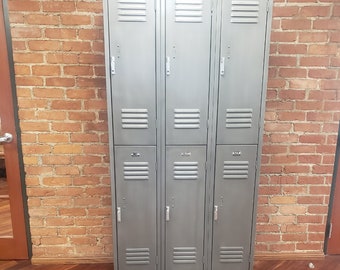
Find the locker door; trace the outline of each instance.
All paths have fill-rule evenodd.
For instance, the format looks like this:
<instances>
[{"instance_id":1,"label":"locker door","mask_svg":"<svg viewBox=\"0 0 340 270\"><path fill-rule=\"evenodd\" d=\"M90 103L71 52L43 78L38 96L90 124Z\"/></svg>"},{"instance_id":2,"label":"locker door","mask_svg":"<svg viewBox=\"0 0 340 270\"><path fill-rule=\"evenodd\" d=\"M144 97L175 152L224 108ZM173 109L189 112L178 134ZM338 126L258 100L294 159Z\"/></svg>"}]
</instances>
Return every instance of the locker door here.
<instances>
[{"instance_id":1,"label":"locker door","mask_svg":"<svg viewBox=\"0 0 340 270\"><path fill-rule=\"evenodd\" d=\"M131 269L146 270L155 269L156 265L156 178L155 161L156 151L155 147L115 147L116 156L115 160L116 174L116 194L117 216L117 229L118 261L118 270L127 270Z\"/></svg>"},{"instance_id":2,"label":"locker door","mask_svg":"<svg viewBox=\"0 0 340 270\"><path fill-rule=\"evenodd\" d=\"M156 139L155 123L156 118L155 60L155 20L154 1L150 0L121 0L119 1L109 1L110 19L111 26L110 31L111 78L112 84L114 131L115 145L155 145Z\"/></svg>"},{"instance_id":3,"label":"locker door","mask_svg":"<svg viewBox=\"0 0 340 270\"><path fill-rule=\"evenodd\" d=\"M166 21L166 115L167 126L166 135L166 140L167 144L205 144L207 135L207 124L209 77L210 53L211 17L211 0L166 0L166 7L167 10Z\"/></svg>"},{"instance_id":4,"label":"locker door","mask_svg":"<svg viewBox=\"0 0 340 270\"><path fill-rule=\"evenodd\" d=\"M243 1L233 0L223 0L222 7L221 50L219 101L218 116L218 134L217 138L218 144L257 144L258 138L259 116L260 112L264 66L265 39L266 33L267 0L247 0Z\"/></svg>"},{"instance_id":5,"label":"locker door","mask_svg":"<svg viewBox=\"0 0 340 270\"><path fill-rule=\"evenodd\" d=\"M206 149L203 147L167 147L166 152L166 227L166 270L196 270L203 269L203 261L202 263L203 251L204 218L205 182L205 163Z\"/></svg>"},{"instance_id":6,"label":"locker door","mask_svg":"<svg viewBox=\"0 0 340 270\"><path fill-rule=\"evenodd\" d=\"M245 146L236 145L232 146L218 145L216 155L216 170L214 203L215 207L214 212L213 237L213 262L212 269L217 270L248 270L251 240L252 220L254 194L255 172L255 167L257 146L253 145Z\"/></svg>"}]
</instances>

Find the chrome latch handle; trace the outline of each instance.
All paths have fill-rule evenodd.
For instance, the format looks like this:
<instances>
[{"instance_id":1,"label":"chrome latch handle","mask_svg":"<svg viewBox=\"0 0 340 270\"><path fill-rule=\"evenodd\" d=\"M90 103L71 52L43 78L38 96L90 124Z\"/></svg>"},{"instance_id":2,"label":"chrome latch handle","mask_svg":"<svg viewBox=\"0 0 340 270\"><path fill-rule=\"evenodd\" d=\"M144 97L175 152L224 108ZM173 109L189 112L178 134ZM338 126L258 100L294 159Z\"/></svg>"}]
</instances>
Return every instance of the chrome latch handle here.
<instances>
[{"instance_id":1,"label":"chrome latch handle","mask_svg":"<svg viewBox=\"0 0 340 270\"><path fill-rule=\"evenodd\" d=\"M5 133L4 136L0 137L0 143L9 143L13 141L13 135L9 133Z\"/></svg>"},{"instance_id":2,"label":"chrome latch handle","mask_svg":"<svg viewBox=\"0 0 340 270\"><path fill-rule=\"evenodd\" d=\"M122 220L121 219L121 207L117 207L117 221L119 224Z\"/></svg>"},{"instance_id":3,"label":"chrome latch handle","mask_svg":"<svg viewBox=\"0 0 340 270\"><path fill-rule=\"evenodd\" d=\"M168 77L171 73L171 62L170 57L166 57L166 74Z\"/></svg>"},{"instance_id":4,"label":"chrome latch handle","mask_svg":"<svg viewBox=\"0 0 340 270\"><path fill-rule=\"evenodd\" d=\"M225 57L222 57L220 61L220 75L223 76L225 75Z\"/></svg>"},{"instance_id":5,"label":"chrome latch handle","mask_svg":"<svg viewBox=\"0 0 340 270\"><path fill-rule=\"evenodd\" d=\"M166 206L166 221L170 221L170 206Z\"/></svg>"},{"instance_id":6,"label":"chrome latch handle","mask_svg":"<svg viewBox=\"0 0 340 270\"><path fill-rule=\"evenodd\" d=\"M113 55L111 58L111 74L114 75L116 74L116 59Z\"/></svg>"},{"instance_id":7,"label":"chrome latch handle","mask_svg":"<svg viewBox=\"0 0 340 270\"><path fill-rule=\"evenodd\" d=\"M214 221L217 221L218 219L218 207L216 204L214 207Z\"/></svg>"}]
</instances>

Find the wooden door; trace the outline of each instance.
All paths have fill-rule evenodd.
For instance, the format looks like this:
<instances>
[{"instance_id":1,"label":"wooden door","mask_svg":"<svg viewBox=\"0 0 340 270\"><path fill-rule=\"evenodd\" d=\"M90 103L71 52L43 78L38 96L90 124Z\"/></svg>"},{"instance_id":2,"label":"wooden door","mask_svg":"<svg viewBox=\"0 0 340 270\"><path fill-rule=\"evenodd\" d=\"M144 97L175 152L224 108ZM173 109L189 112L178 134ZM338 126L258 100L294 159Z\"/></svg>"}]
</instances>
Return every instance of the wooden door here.
<instances>
[{"instance_id":1,"label":"wooden door","mask_svg":"<svg viewBox=\"0 0 340 270\"><path fill-rule=\"evenodd\" d=\"M330 216L328 219L328 229L326 235L327 236L326 241L326 253L330 255L340 255L340 126L339 128L339 132L337 146L337 150L335 162L334 167L334 171L332 189L330 203L331 201L331 207L329 212Z\"/></svg>"},{"instance_id":2,"label":"wooden door","mask_svg":"<svg viewBox=\"0 0 340 270\"><path fill-rule=\"evenodd\" d=\"M6 27L4 9L4 5L5 1L2 0L0 4L0 259L28 259L27 240L24 213L22 190L21 182L20 165L18 149L17 132L13 101L13 86L10 68L10 60L11 52L6 39ZM13 136L12 141L8 140L4 142L6 135Z\"/></svg>"}]
</instances>

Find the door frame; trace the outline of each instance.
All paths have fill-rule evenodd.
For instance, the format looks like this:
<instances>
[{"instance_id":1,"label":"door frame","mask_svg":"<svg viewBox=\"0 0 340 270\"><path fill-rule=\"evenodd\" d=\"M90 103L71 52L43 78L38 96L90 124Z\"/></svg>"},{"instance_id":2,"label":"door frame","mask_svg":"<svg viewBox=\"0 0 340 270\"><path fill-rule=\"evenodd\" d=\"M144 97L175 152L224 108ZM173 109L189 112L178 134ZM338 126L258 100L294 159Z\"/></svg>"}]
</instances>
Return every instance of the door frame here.
<instances>
[{"instance_id":1,"label":"door frame","mask_svg":"<svg viewBox=\"0 0 340 270\"><path fill-rule=\"evenodd\" d=\"M329 254L328 246L332 228L331 227L333 216L333 209L335 212L335 196L340 193L340 181L336 181L340 179L340 122L339 120L338 136L337 140L335 157L333 173L330 196L327 219L325 235L324 248L324 252L325 254ZM339 198L337 198L337 201L339 201ZM339 245L340 247L340 242Z\"/></svg>"},{"instance_id":2,"label":"door frame","mask_svg":"<svg viewBox=\"0 0 340 270\"><path fill-rule=\"evenodd\" d=\"M5 86L1 95L6 96L7 103L7 116L12 120L7 122L2 119L2 125L5 126L6 132L12 133L13 137L13 142L9 144L5 144L4 148L12 149L11 154L7 154L5 149L5 161L7 155L11 158L10 164L6 164L6 168L11 168L7 172L10 178L19 179L14 184L9 182L10 198L10 203L12 206L14 200L16 205L15 211L11 210L13 231L13 238L4 239L0 238L1 259L27 259L31 257L32 253L30 241L29 218L27 200L27 196L25 186L25 177L23 160L18 112L15 78L12 44L9 21L7 0L1 0L0 7L0 27L5 36L5 40L0 41L4 43L0 45L7 49L2 51L8 56L3 58L7 61L7 67L4 68L5 73L4 77L8 79L4 80ZM14 249L8 248L14 244ZM7 101L12 99L12 103ZM14 150L16 155L13 154Z\"/></svg>"}]
</instances>

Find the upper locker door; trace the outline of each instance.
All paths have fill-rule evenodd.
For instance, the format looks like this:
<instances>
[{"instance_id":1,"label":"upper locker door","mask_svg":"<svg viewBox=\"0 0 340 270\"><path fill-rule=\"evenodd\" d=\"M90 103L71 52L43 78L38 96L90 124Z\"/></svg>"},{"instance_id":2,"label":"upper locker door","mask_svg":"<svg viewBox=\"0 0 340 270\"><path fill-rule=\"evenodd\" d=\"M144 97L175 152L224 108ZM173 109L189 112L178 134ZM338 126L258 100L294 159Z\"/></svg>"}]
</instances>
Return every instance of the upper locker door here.
<instances>
[{"instance_id":1,"label":"upper locker door","mask_svg":"<svg viewBox=\"0 0 340 270\"><path fill-rule=\"evenodd\" d=\"M257 144L263 82L265 44L266 32L267 6L267 0L222 0L222 7L221 49L220 66L219 102L218 115L218 127L217 144Z\"/></svg>"},{"instance_id":2,"label":"upper locker door","mask_svg":"<svg viewBox=\"0 0 340 270\"><path fill-rule=\"evenodd\" d=\"M213 261L212 270L248 270L249 266L252 226L253 212L254 192L255 176L256 172L255 169L257 145L218 145L216 153L216 170L215 183L214 206L213 245Z\"/></svg>"},{"instance_id":3,"label":"upper locker door","mask_svg":"<svg viewBox=\"0 0 340 270\"><path fill-rule=\"evenodd\" d=\"M155 166L156 160L156 148L152 146L142 147L120 147L115 147L116 156L115 160L116 172L116 182L117 228L118 264L117 270L153 270L156 266L156 170Z\"/></svg>"},{"instance_id":4,"label":"upper locker door","mask_svg":"<svg viewBox=\"0 0 340 270\"><path fill-rule=\"evenodd\" d=\"M153 0L118 0L116 1L109 1L110 19L109 32L110 30L110 52L111 60L112 96L114 127L114 141L116 145L155 145L156 141L156 107L155 52L155 9Z\"/></svg>"},{"instance_id":5,"label":"upper locker door","mask_svg":"<svg viewBox=\"0 0 340 270\"><path fill-rule=\"evenodd\" d=\"M209 87L210 53L211 17L211 0L166 0L166 122L166 144L206 144L207 133L208 97Z\"/></svg>"},{"instance_id":6,"label":"upper locker door","mask_svg":"<svg viewBox=\"0 0 340 270\"><path fill-rule=\"evenodd\" d=\"M203 257L204 215L205 187L205 166L206 148L203 146L183 147L179 146L175 147L171 146L166 148L166 250L166 270L203 270Z\"/></svg>"}]
</instances>

